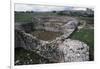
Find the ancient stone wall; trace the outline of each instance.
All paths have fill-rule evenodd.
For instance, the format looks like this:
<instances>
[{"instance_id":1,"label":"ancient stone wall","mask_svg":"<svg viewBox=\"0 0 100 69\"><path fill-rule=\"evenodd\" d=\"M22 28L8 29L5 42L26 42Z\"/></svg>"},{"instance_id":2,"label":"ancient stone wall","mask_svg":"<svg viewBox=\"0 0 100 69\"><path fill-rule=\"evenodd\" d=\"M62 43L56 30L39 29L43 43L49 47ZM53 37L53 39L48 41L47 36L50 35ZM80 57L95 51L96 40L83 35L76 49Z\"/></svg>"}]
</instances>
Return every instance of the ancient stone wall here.
<instances>
[{"instance_id":1,"label":"ancient stone wall","mask_svg":"<svg viewBox=\"0 0 100 69\"><path fill-rule=\"evenodd\" d=\"M15 48L20 47L21 47L27 50L33 51L43 57L49 60L49 61L56 62L70 62L74 61L72 62L77 61L88 61L89 59L89 47L85 43L78 40L73 40L66 38L69 36L70 36L71 33L77 28L78 22L76 19L74 19L67 22L67 23L61 26L61 29L63 33L63 35L62 35L59 37L58 37L55 39L49 42L47 41L45 41L38 39L34 36L29 33L25 32L26 31L20 28L21 27L16 27L15 30ZM26 29L26 24L25 27ZM17 26L19 26L18 24ZM19 28L21 29L18 29Z\"/></svg>"},{"instance_id":2,"label":"ancient stone wall","mask_svg":"<svg viewBox=\"0 0 100 69\"><path fill-rule=\"evenodd\" d=\"M89 47L83 42L76 40L67 39L63 39L60 37L55 40L54 40L50 42L40 40L32 36L32 35L19 30L15 30L15 34L16 32L15 37L16 35L15 40L15 48L17 47L21 47L27 50L33 51L43 57L47 59L49 59L49 61L56 62L65 62L80 61L85 61L89 60Z\"/></svg>"},{"instance_id":3,"label":"ancient stone wall","mask_svg":"<svg viewBox=\"0 0 100 69\"><path fill-rule=\"evenodd\" d=\"M67 29L68 29L68 26L70 27L70 29L73 28L73 29L77 27L73 25L70 25L70 26L68 24L75 24L76 25L78 24L78 21L75 19L70 17L68 18L64 16L61 16L61 17L54 17L54 16L40 17L38 16L38 17L34 17L32 20L34 24L35 21L36 23L34 27L35 29L39 30L40 29L41 30L41 29L46 31L52 31L52 32L62 32L63 34L64 32L61 31L66 30L64 29L66 27L65 25L67 24L68 26L67 26ZM74 22L74 23L71 23L71 22ZM67 23L69 23L67 24ZM37 22L36 21L37 21ZM62 27L63 26L63 27ZM64 26L65 26L65 27ZM73 26L73 27L72 27Z\"/></svg>"}]
</instances>

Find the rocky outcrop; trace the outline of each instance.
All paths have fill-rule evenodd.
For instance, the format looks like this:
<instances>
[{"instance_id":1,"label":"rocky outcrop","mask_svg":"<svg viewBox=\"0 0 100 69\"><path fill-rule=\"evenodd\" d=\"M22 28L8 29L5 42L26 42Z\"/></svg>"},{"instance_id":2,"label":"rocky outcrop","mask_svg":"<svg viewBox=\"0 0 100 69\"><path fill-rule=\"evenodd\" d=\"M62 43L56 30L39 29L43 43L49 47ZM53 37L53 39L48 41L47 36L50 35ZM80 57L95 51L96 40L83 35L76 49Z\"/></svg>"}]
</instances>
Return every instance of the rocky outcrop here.
<instances>
[{"instance_id":1,"label":"rocky outcrop","mask_svg":"<svg viewBox=\"0 0 100 69\"><path fill-rule=\"evenodd\" d=\"M77 28L78 22L76 19L72 19L74 20L70 21L62 26L60 27L63 29L61 29L63 33L64 34L60 36L53 40L48 42L49 41L45 41L38 39L34 36L30 34L25 32L25 30L18 29L18 28L19 27L15 28L15 48L20 47L24 48L24 49L32 51L44 58L45 58L52 62L70 62L74 61L72 62L81 61L88 61L89 59L89 47L85 43L78 40L74 40L68 39L68 36Z\"/></svg>"},{"instance_id":2,"label":"rocky outcrop","mask_svg":"<svg viewBox=\"0 0 100 69\"><path fill-rule=\"evenodd\" d=\"M16 30L15 46L18 47L18 46L23 48L27 50L33 51L43 57L47 59L52 62L65 62L80 61L85 61L89 60L89 47L83 42L76 40L67 39L63 39L59 37L57 39L50 42L40 40L34 37L30 34L28 34L22 31Z\"/></svg>"},{"instance_id":3,"label":"rocky outcrop","mask_svg":"<svg viewBox=\"0 0 100 69\"><path fill-rule=\"evenodd\" d=\"M64 59L63 61L66 62L74 62L81 61L85 61L89 60L89 47L88 47L86 43L85 45L85 43L78 40L65 39L67 40L63 41L63 43L58 46L60 47L59 50L60 48L63 53Z\"/></svg>"},{"instance_id":4,"label":"rocky outcrop","mask_svg":"<svg viewBox=\"0 0 100 69\"><path fill-rule=\"evenodd\" d=\"M60 54L60 51L59 51L57 46L53 46L53 44L51 47L50 43L48 43L45 41L40 40L32 36L32 35L19 30L15 30L15 37L16 35L15 40L15 47L18 48L16 47L21 47L27 50L33 51L40 55L41 56L45 58L50 60L51 61L56 62L61 61L59 60L62 54Z\"/></svg>"}]
</instances>

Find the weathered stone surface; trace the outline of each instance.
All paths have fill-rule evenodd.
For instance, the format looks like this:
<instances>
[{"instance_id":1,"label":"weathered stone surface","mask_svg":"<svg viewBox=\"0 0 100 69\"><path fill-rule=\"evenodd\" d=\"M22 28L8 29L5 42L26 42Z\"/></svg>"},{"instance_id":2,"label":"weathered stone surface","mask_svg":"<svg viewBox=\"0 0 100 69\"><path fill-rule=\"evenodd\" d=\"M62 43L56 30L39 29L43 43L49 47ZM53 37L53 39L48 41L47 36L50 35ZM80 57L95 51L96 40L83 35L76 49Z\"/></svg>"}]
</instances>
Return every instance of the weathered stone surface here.
<instances>
[{"instance_id":1,"label":"weathered stone surface","mask_svg":"<svg viewBox=\"0 0 100 69\"><path fill-rule=\"evenodd\" d=\"M16 36L15 39L15 47L21 47L27 50L33 51L37 53L41 56L45 58L47 58L51 60L51 61L58 62L59 59L61 55L59 50L57 49L58 47L57 46L53 46L53 44L51 47L50 43L46 43L45 41L39 40L34 37L30 34L28 34L24 32L17 30L15 30L16 34L14 35Z\"/></svg>"},{"instance_id":2,"label":"weathered stone surface","mask_svg":"<svg viewBox=\"0 0 100 69\"><path fill-rule=\"evenodd\" d=\"M65 39L62 40L60 37L57 39L50 42L48 42L36 39L36 38L31 35L24 32L20 32L16 31L17 34L15 35L18 36L20 36L19 40L18 37L15 38L18 40L14 40L18 42L15 42L16 46L15 44L16 48L18 46L25 48L24 49L36 52L36 53L45 58L48 59L53 62L64 62L79 61L85 61L89 60L89 50L88 46L84 43L77 40Z\"/></svg>"},{"instance_id":3,"label":"weathered stone surface","mask_svg":"<svg viewBox=\"0 0 100 69\"><path fill-rule=\"evenodd\" d=\"M62 50L64 57L64 62L70 62L74 61L72 62L81 61L85 61L89 60L89 47L88 47L86 43L85 45L85 43L78 40L76 40L66 39L60 46L61 48L60 49Z\"/></svg>"},{"instance_id":4,"label":"weathered stone surface","mask_svg":"<svg viewBox=\"0 0 100 69\"><path fill-rule=\"evenodd\" d=\"M15 48L20 47L21 47L27 50L33 51L42 57L47 59L52 62L70 62L74 61L72 62L79 61L88 61L89 59L89 47L85 43L78 40L75 40L67 39L73 31L77 28L78 22L76 19L72 19L65 24L61 26L61 30L63 33L64 34L51 41L50 42L41 40L36 38L36 37L30 34L25 32L26 31L22 29L18 29L21 27L16 27L15 30Z\"/></svg>"}]
</instances>

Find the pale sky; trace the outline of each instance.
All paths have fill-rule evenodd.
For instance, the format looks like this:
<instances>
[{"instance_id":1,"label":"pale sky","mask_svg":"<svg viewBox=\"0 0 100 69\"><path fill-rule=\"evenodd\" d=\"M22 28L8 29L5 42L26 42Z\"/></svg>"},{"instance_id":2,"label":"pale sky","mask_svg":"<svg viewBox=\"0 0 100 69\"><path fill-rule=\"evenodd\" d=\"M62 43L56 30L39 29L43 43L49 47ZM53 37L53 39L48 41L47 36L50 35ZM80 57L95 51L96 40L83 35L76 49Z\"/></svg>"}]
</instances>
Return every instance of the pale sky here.
<instances>
[{"instance_id":1,"label":"pale sky","mask_svg":"<svg viewBox=\"0 0 100 69\"><path fill-rule=\"evenodd\" d=\"M39 5L25 4L15 4L15 11L43 11L41 12L46 11L54 11L55 9L55 11L68 10L86 10L86 8L83 8L79 7L81 8L76 7L62 6L51 6L43 5Z\"/></svg>"}]
</instances>

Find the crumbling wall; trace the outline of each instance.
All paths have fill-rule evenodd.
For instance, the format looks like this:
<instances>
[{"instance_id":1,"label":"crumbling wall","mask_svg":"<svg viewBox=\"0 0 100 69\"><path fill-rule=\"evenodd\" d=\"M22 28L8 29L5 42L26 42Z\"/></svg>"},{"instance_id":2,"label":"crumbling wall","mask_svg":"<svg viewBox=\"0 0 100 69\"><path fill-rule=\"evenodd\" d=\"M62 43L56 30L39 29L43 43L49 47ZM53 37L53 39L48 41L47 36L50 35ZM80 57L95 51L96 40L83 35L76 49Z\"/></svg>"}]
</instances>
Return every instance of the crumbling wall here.
<instances>
[{"instance_id":1,"label":"crumbling wall","mask_svg":"<svg viewBox=\"0 0 100 69\"><path fill-rule=\"evenodd\" d=\"M85 61L89 60L89 47L85 43L78 40L64 39L63 39L60 37L55 40L54 40L50 42L43 41L38 39L34 37L30 34L23 32L19 30L15 30L16 34L14 35L16 36L15 39L15 47L21 47L27 50L33 51L43 57L47 59L52 62L65 62L80 61Z\"/></svg>"},{"instance_id":2,"label":"crumbling wall","mask_svg":"<svg viewBox=\"0 0 100 69\"><path fill-rule=\"evenodd\" d=\"M27 50L33 51L39 55L47 59L52 62L70 62L74 61L72 62L77 61L88 61L89 59L89 47L85 43L78 40L73 40L66 38L69 36L70 36L71 33L77 28L78 22L76 19L74 19L61 26L61 29L64 34L49 42L47 41L45 41L38 39L34 36L30 34L25 32L25 30L17 29L20 28L20 27L15 28L15 48L20 47L21 47Z\"/></svg>"}]
</instances>

